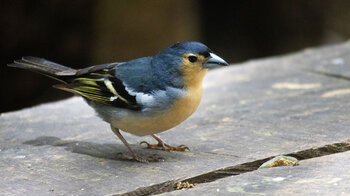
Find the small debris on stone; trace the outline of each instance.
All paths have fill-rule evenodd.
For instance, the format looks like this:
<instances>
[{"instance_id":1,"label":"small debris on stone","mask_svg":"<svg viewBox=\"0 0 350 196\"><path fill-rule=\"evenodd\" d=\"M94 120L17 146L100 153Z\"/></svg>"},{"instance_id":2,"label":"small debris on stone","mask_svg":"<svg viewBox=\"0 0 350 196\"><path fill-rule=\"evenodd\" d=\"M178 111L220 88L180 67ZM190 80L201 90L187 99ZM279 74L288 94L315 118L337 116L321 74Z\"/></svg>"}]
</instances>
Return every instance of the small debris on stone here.
<instances>
[{"instance_id":1,"label":"small debris on stone","mask_svg":"<svg viewBox=\"0 0 350 196\"><path fill-rule=\"evenodd\" d=\"M262 164L259 168L259 169L266 168L276 167L283 166L294 166L299 165L299 161L295 158L290 156L278 156Z\"/></svg>"},{"instance_id":2,"label":"small debris on stone","mask_svg":"<svg viewBox=\"0 0 350 196\"><path fill-rule=\"evenodd\" d=\"M195 186L195 184L192 184L186 181L187 182L178 182L176 185L176 190L178 190L186 188L188 189L189 188L194 188Z\"/></svg>"},{"instance_id":3,"label":"small debris on stone","mask_svg":"<svg viewBox=\"0 0 350 196\"><path fill-rule=\"evenodd\" d=\"M27 157L24 155L19 155L14 157L16 159L23 159Z\"/></svg>"},{"instance_id":4,"label":"small debris on stone","mask_svg":"<svg viewBox=\"0 0 350 196\"><path fill-rule=\"evenodd\" d=\"M343 65L345 62L346 61L342 58L335 58L331 60L331 63L335 65Z\"/></svg>"},{"instance_id":5,"label":"small debris on stone","mask_svg":"<svg viewBox=\"0 0 350 196\"><path fill-rule=\"evenodd\" d=\"M272 181L276 182L280 182L286 179L283 177L275 177L277 178L273 178Z\"/></svg>"}]
</instances>

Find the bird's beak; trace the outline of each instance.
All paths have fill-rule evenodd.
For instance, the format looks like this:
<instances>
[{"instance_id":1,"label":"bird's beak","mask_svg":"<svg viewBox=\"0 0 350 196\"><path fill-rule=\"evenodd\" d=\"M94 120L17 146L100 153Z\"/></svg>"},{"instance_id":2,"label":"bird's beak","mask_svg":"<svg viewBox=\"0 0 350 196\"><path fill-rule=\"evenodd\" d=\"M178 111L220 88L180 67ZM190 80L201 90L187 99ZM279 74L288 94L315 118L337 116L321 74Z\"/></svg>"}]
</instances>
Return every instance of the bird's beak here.
<instances>
[{"instance_id":1,"label":"bird's beak","mask_svg":"<svg viewBox=\"0 0 350 196\"><path fill-rule=\"evenodd\" d=\"M203 64L203 68L213 68L221 66L227 66L228 64L227 62L220 57L213 53L210 53L210 56L207 61Z\"/></svg>"}]
</instances>

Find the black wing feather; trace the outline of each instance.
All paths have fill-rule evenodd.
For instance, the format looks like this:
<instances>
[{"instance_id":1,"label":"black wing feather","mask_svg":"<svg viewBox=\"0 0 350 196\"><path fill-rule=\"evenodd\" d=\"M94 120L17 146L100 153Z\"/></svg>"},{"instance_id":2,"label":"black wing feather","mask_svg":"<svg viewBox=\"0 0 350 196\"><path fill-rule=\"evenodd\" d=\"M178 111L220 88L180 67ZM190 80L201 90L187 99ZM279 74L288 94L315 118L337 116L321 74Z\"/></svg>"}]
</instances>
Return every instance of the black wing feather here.
<instances>
[{"instance_id":1,"label":"black wing feather","mask_svg":"<svg viewBox=\"0 0 350 196\"><path fill-rule=\"evenodd\" d=\"M126 90L126 88L121 80L114 76L114 69L112 72L111 70L116 64L112 66L109 64L102 65L98 65L98 67L91 67L78 70L77 75L72 81L67 84L57 85L54 87L64 90L76 93L80 95L89 100L97 102L103 104L121 108L125 108L133 110L141 110L141 106L136 102L136 96L130 95Z\"/></svg>"}]
</instances>

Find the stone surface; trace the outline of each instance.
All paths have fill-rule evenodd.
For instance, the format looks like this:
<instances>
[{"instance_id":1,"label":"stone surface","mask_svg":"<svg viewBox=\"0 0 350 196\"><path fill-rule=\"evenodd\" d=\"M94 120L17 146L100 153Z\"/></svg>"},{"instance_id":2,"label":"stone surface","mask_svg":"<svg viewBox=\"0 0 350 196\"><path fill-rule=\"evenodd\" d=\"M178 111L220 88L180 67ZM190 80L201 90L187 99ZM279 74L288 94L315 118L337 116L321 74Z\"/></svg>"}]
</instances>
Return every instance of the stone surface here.
<instances>
[{"instance_id":1,"label":"stone surface","mask_svg":"<svg viewBox=\"0 0 350 196\"><path fill-rule=\"evenodd\" d=\"M349 181L350 183L350 165L345 163L350 162L350 152L345 152L302 161L301 161L299 166L291 166L262 169L247 173L218 180L211 183L206 183L198 185L192 189L186 189L164 194L165 195L182 195L186 192L186 195L199 195L203 193L207 195L349 195L350 191Z\"/></svg>"},{"instance_id":2,"label":"stone surface","mask_svg":"<svg viewBox=\"0 0 350 196\"><path fill-rule=\"evenodd\" d=\"M76 195L102 195L126 192L171 180L199 175L217 169L280 154L284 154L309 148L342 141L350 138L349 128L350 124L350 90L349 81L344 77L350 77L350 42L342 44L318 49L310 49L299 53L272 58L252 61L221 69L211 71L205 79L202 103L195 114L179 126L159 135L171 144L186 144L192 151L183 153L157 151L144 149L137 144L143 140L154 142L149 137L140 138L124 133L125 137L137 152L144 155L154 155L165 160L160 162L147 164L126 161L122 159L120 154L128 151L112 132L107 124L100 120L81 98L74 98L0 115L0 194L25 194L46 195L50 193L61 195L71 194Z\"/></svg>"}]
</instances>

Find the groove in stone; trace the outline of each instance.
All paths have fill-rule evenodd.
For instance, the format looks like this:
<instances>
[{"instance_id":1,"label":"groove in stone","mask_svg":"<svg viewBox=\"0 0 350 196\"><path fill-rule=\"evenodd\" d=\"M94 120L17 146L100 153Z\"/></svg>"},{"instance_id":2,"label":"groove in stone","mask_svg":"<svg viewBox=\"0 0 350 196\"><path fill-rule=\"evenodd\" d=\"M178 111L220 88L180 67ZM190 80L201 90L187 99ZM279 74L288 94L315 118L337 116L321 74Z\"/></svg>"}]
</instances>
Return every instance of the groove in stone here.
<instances>
[{"instance_id":1,"label":"groove in stone","mask_svg":"<svg viewBox=\"0 0 350 196\"><path fill-rule=\"evenodd\" d=\"M241 174L257 170L263 163L273 158L275 156L244 163L237 165L215 170L211 172L185 179L181 179L173 180L158 184L146 187L142 187L130 192L125 193L121 194L116 194L114 195L129 196L135 196L154 195L163 193L168 192L176 191L176 184L179 182L187 182L191 184L196 184L207 183L211 182L227 177ZM338 143L331 144L316 148L312 148L292 153L286 154L284 155L294 157L298 159L299 161L314 158L333 154L343 152L350 151L350 140L346 140L346 141Z\"/></svg>"}]
</instances>

